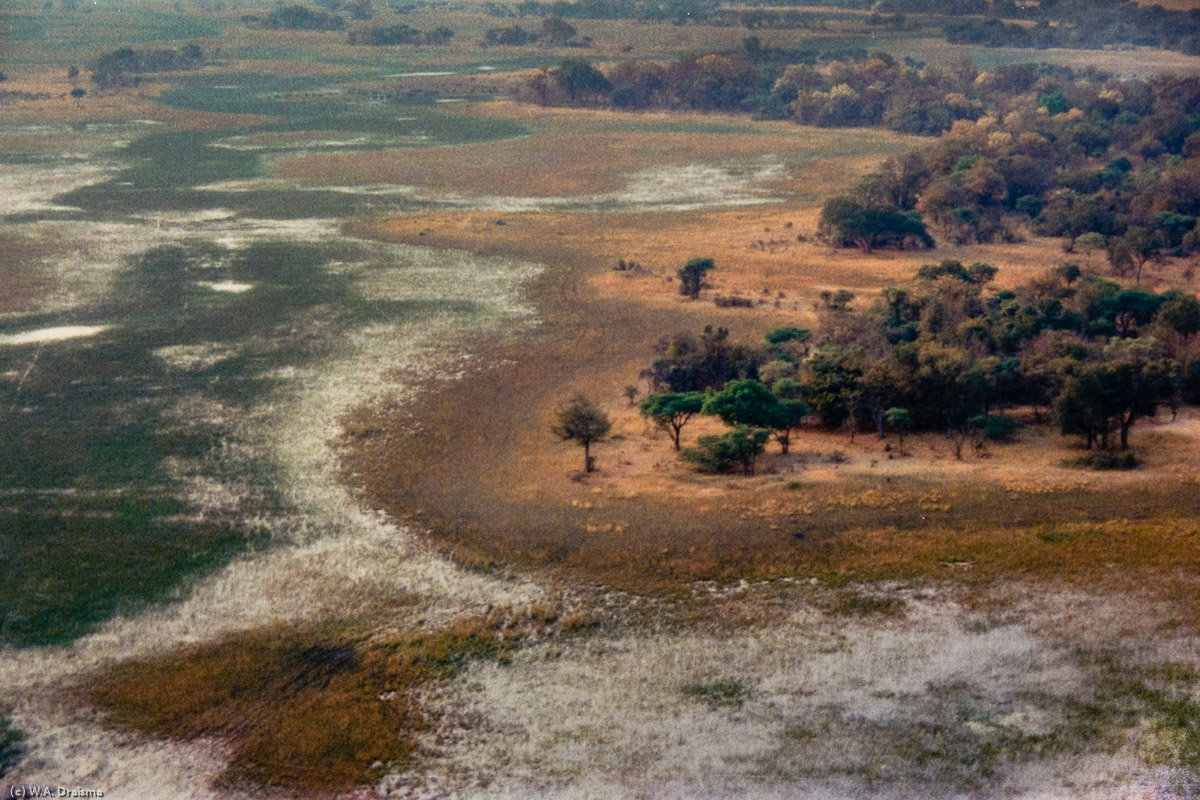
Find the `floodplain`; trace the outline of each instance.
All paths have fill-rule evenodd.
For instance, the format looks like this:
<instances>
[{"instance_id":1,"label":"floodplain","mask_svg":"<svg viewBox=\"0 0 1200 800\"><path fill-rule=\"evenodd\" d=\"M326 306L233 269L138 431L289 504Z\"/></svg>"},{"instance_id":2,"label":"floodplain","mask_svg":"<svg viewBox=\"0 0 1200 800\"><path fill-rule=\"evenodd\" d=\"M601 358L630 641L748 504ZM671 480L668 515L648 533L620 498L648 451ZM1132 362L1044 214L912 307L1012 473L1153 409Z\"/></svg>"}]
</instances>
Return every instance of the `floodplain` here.
<instances>
[{"instance_id":1,"label":"floodplain","mask_svg":"<svg viewBox=\"0 0 1200 800\"><path fill-rule=\"evenodd\" d=\"M800 430L788 455L768 451L756 476L700 474L684 466L624 395L665 335L719 325L744 342L784 325L816 325L821 292L849 288L863 298L941 259L995 264L997 287L1019 286L1063 261L1057 239L862 254L814 240L822 202L888 158L923 146L928 139L865 128L819 129L734 115L548 108L509 99L537 71L574 50L477 46L493 19L472 2L403 15L419 29L443 22L458 31L452 47L374 48L346 44L344 33L267 32L243 25L234 10L98 7L83 26L28 5L5 11L4 98L0 187L0 394L4 399L0 477L0 769L11 783L94 786L110 797L1054 797L1195 797L1200 760L1199 415L1189 408L1139 424L1139 470L1108 473L1069 468L1077 443L1043 427L956 459L939 433L911 435L904 455L871 434ZM202 69L70 99L66 68L120 46L180 46L196 41L215 56ZM738 46L739 28L581 20L594 60L659 57ZM576 391L595 397L615 422L611 439L594 447L599 471L581 475L578 448L551 435L556 406ZM1025 61L1033 51L957 47L906 34L883 43L899 56ZM1144 47L1119 54L1128 72L1196 71L1198 58ZM692 301L679 294L674 272L695 255L715 258L712 292ZM1176 259L1148 276L1153 286L1194 292L1187 263ZM1111 52L1037 51L1039 60L1108 65ZM832 15L824 39L865 41L852 15ZM709 294L754 298L752 308L718 308ZM767 44L790 42L794 32L764 31ZM720 429L706 419L686 437Z\"/></svg>"}]
</instances>

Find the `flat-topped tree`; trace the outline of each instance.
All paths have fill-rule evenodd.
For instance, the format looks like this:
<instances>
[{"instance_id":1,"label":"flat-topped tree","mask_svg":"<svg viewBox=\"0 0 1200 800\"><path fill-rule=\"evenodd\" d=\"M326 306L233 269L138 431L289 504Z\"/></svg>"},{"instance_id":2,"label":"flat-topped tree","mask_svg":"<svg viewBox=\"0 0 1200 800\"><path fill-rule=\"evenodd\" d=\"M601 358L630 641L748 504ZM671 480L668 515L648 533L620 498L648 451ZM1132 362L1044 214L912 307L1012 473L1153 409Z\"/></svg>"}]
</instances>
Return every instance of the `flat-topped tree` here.
<instances>
[{"instance_id":1,"label":"flat-topped tree","mask_svg":"<svg viewBox=\"0 0 1200 800\"><path fill-rule=\"evenodd\" d=\"M670 434L676 451L680 451L681 443L680 438L682 429L695 414L700 413L705 401L705 394L695 391L680 393L652 393L640 404L640 411L642 415L652 420L656 426Z\"/></svg>"},{"instance_id":2,"label":"flat-topped tree","mask_svg":"<svg viewBox=\"0 0 1200 800\"><path fill-rule=\"evenodd\" d=\"M552 432L565 441L575 441L584 447L585 463L585 472L594 471L594 464L590 454L590 444L604 439L611 429L611 422L603 411L583 395L577 394L558 410L556 423L552 427Z\"/></svg>"}]
</instances>

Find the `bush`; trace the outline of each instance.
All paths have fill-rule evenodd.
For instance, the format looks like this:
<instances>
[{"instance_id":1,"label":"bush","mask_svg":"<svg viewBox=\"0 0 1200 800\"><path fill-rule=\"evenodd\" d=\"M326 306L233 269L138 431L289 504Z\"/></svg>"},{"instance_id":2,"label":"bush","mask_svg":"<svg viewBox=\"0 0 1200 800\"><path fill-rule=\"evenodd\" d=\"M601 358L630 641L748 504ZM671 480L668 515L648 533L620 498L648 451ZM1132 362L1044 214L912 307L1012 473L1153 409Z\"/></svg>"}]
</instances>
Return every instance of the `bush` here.
<instances>
[{"instance_id":1,"label":"bush","mask_svg":"<svg viewBox=\"0 0 1200 800\"><path fill-rule=\"evenodd\" d=\"M729 469L736 464L741 464L746 474L753 474L755 460L764 449L770 433L767 429L739 426L733 430L721 435L700 436L695 447L683 448L679 454L680 458L706 472L721 472Z\"/></svg>"},{"instance_id":2,"label":"bush","mask_svg":"<svg viewBox=\"0 0 1200 800\"><path fill-rule=\"evenodd\" d=\"M979 415L969 419L968 424L977 431L985 438L992 441L1010 441L1018 431L1025 427L1022 422L1005 415Z\"/></svg>"},{"instance_id":3,"label":"bush","mask_svg":"<svg viewBox=\"0 0 1200 800\"><path fill-rule=\"evenodd\" d=\"M718 295L714 297L714 304L719 307L726 308L726 307L741 308L752 308L755 304L753 300L748 298Z\"/></svg>"},{"instance_id":4,"label":"bush","mask_svg":"<svg viewBox=\"0 0 1200 800\"><path fill-rule=\"evenodd\" d=\"M1097 453L1079 458L1064 461L1064 466L1082 468L1094 470L1131 470L1136 468L1141 464L1131 451L1126 451L1122 453Z\"/></svg>"}]
</instances>

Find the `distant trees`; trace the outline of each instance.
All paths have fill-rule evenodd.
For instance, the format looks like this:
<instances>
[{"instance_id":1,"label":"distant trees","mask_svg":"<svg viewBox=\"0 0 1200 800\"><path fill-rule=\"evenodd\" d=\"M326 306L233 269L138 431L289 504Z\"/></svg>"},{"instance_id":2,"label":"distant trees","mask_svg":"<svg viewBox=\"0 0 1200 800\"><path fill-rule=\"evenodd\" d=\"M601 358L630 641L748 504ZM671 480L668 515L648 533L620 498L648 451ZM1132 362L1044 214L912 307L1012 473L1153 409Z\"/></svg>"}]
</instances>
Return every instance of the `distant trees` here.
<instances>
[{"instance_id":1,"label":"distant trees","mask_svg":"<svg viewBox=\"0 0 1200 800\"><path fill-rule=\"evenodd\" d=\"M139 51L129 47L122 47L99 57L90 63L93 81L102 88L115 88L134 85L138 82L140 73L193 70L203 65L204 53L198 45L190 44L178 50L161 49L149 51ZM78 79L78 67L71 67L68 71L68 79L73 81Z\"/></svg>"},{"instance_id":2,"label":"distant trees","mask_svg":"<svg viewBox=\"0 0 1200 800\"><path fill-rule=\"evenodd\" d=\"M570 103L575 103L579 98L590 97L611 90L611 84L605 76L585 59L577 58L566 58L561 60L557 66L550 71L550 75L558 89L565 93Z\"/></svg>"},{"instance_id":3,"label":"distant trees","mask_svg":"<svg viewBox=\"0 0 1200 800\"><path fill-rule=\"evenodd\" d=\"M557 411L555 423L552 427L552 432L564 441L575 441L584 448L585 464L585 472L594 472L594 462L590 454L590 447L593 443L603 440L611 430L611 422L606 414L602 410L583 395L575 395Z\"/></svg>"},{"instance_id":4,"label":"distant trees","mask_svg":"<svg viewBox=\"0 0 1200 800\"><path fill-rule=\"evenodd\" d=\"M705 278L706 274L715 268L715 261L711 258L692 258L677 272L680 283L679 289L680 293L694 300L698 298L701 290L708 287Z\"/></svg>"},{"instance_id":5,"label":"distant trees","mask_svg":"<svg viewBox=\"0 0 1200 800\"><path fill-rule=\"evenodd\" d=\"M273 9L263 21L264 28L276 29L320 31L337 31L344 30L346 26L346 20L340 16L300 5L286 5Z\"/></svg>"}]
</instances>

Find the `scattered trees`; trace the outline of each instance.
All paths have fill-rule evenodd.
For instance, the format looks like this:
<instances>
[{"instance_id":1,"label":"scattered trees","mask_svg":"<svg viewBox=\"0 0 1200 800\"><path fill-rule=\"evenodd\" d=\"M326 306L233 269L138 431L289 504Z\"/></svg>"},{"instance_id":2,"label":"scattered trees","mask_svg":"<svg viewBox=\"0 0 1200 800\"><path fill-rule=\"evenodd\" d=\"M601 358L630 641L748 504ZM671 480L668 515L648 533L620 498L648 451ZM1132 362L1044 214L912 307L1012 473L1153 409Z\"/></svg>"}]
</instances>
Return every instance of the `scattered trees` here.
<instances>
[{"instance_id":1,"label":"scattered trees","mask_svg":"<svg viewBox=\"0 0 1200 800\"><path fill-rule=\"evenodd\" d=\"M940 431L949 438L952 453L961 458L966 444L1010 440L1023 425L1002 411L1017 405L1052 410L1062 434L1080 436L1087 447L1128 447L1135 422L1156 413L1161 404L1200 398L1200 360L1194 338L1200 334L1200 299L1175 291L1160 294L1130 289L1078 269L1060 267L1015 290L991 289L996 270L989 265L945 261L923 266L910 282L886 289L867 307L826 313L817 335L795 327L772 330L758 347L731 344L726 331L707 329L701 337L678 335L660 344L660 355L645 374L655 391L641 405L642 414L669 433L681 459L713 472L738 464L751 472L760 449L773 435L783 453L789 452L792 433L810 417L827 429L877 430L881 438L895 433L903 456L906 435L915 430ZM698 414L717 416L732 429L724 435L699 437L694 448L681 447L680 430Z\"/></svg>"}]
</instances>

